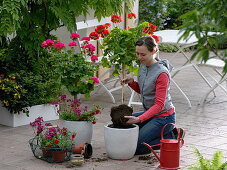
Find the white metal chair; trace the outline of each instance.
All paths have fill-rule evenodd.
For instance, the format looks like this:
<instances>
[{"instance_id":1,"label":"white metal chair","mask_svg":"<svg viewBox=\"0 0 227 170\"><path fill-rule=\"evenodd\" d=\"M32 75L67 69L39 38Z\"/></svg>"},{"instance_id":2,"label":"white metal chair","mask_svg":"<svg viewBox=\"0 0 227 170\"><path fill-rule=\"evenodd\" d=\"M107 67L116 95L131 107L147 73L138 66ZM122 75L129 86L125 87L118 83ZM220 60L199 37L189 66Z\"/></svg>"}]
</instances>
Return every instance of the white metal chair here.
<instances>
[{"instance_id":1,"label":"white metal chair","mask_svg":"<svg viewBox=\"0 0 227 170\"><path fill-rule=\"evenodd\" d=\"M172 77L171 77L170 81L172 82L181 93L186 100L188 104L189 108L193 107L192 106L190 101L186 94L184 92L176 82L174 81ZM142 103L140 102L138 102L134 100L135 96L135 91L133 90L130 91L132 92L129 100L128 106L135 105L142 105ZM174 69L171 73L171 76L178 70L174 71ZM156 58L160 59L159 54L159 52Z\"/></svg>"},{"instance_id":2,"label":"white metal chair","mask_svg":"<svg viewBox=\"0 0 227 170\"><path fill-rule=\"evenodd\" d=\"M203 62L199 64L198 65L198 66L209 67L213 69L210 70L213 70L220 76L219 79L219 80L210 74L209 71L210 69L208 69L206 70L206 74L208 74L215 82L216 83L212 86L211 87L202 98L200 102L201 105L204 105L206 101L207 98L211 92L214 92L214 90L218 87L220 87L227 95L227 86L225 87L224 88L223 82L227 81L227 77L226 73L224 76L220 71L221 69L221 72L224 67L225 63L223 60L215 58L210 58L212 59L207 59L209 60L205 63ZM214 94L214 98L216 97L215 92Z\"/></svg>"}]
</instances>

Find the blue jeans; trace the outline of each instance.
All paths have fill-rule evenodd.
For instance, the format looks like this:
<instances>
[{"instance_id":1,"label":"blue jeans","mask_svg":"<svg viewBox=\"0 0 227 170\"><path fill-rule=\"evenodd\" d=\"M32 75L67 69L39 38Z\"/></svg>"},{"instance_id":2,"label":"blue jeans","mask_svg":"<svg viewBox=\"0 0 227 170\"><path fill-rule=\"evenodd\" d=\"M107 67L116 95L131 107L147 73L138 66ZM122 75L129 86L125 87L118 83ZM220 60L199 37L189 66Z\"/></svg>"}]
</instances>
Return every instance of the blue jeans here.
<instances>
[{"instance_id":1,"label":"blue jeans","mask_svg":"<svg viewBox=\"0 0 227 170\"><path fill-rule=\"evenodd\" d=\"M164 125L170 123L175 123L176 118L176 114L175 111L172 115L163 117L153 117L141 123L136 124L139 126L139 135L136 153L137 155L142 154L150 153L150 151L147 146L140 144L143 142L144 142L150 145L155 145L160 143L161 135L161 131ZM173 130L173 126L171 125L167 125L169 126L165 127L164 134L164 138L171 139L175 138L174 137L174 135L172 131ZM139 113L135 113L132 115L137 117L140 115L144 113L145 112L137 112ZM159 147L153 147L153 149L158 149L161 147L157 146Z\"/></svg>"}]
</instances>

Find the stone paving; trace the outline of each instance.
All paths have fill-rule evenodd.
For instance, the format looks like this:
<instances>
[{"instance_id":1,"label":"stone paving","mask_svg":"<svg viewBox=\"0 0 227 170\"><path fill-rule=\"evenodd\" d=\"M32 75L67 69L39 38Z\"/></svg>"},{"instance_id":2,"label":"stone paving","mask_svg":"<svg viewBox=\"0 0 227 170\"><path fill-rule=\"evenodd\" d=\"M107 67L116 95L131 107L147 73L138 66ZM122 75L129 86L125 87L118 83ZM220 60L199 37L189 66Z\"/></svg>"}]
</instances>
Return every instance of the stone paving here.
<instances>
[{"instance_id":1,"label":"stone paving","mask_svg":"<svg viewBox=\"0 0 227 170\"><path fill-rule=\"evenodd\" d=\"M215 151L222 150L225 161L227 160L227 95L219 88L215 91L217 96L217 97L210 102L205 104L205 108L198 105L199 101L209 88L206 84L191 66L175 75L174 79L187 95L192 103L192 108L188 108L188 105L185 99L179 91L173 84L171 87L171 92L177 115L177 126L182 128L186 131L185 144L181 149L180 165L183 169L187 169L186 167L195 163L196 162L196 158L193 152L194 147L198 148L203 155L207 158L210 159ZM120 90L113 93L114 96L117 102L113 104L109 96L101 89L98 93L94 94L86 103L94 103L101 104L104 108L101 115L98 115L98 120L94 127L92 143L94 153L92 158L88 159L82 167L70 167L69 163L47 163L34 157L29 147L28 140L33 137L33 130L27 125L14 128L0 125L0 170L37 170L67 169L90 170L147 170L156 169L159 164L153 155L147 155L150 160L139 160L139 155L129 160L112 160L107 158L104 144L103 127L108 122L110 122L109 112L111 107L120 104ZM174 65L185 62L183 58L173 53L165 53L161 52L160 57L169 59ZM136 111L141 110L141 107L134 105L133 108ZM127 99L129 99L130 90L127 88ZM58 121L52 121L57 125ZM208 99L212 99L212 95L208 98ZM202 71L207 71L207 69Z\"/></svg>"}]
</instances>

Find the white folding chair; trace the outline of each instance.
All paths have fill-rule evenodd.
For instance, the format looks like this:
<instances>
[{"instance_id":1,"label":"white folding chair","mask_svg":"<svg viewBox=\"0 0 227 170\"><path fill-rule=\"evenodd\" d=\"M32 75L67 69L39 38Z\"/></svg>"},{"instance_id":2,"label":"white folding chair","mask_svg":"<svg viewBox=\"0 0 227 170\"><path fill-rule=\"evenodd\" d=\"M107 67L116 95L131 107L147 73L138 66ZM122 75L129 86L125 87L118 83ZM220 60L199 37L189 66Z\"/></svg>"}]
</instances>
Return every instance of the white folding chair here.
<instances>
[{"instance_id":1,"label":"white folding chair","mask_svg":"<svg viewBox=\"0 0 227 170\"><path fill-rule=\"evenodd\" d=\"M189 108L193 107L192 106L191 103L189 99L182 89L180 87L173 79L172 76L170 80L172 82L181 93L186 100L188 104ZM142 105L142 103L137 101L134 101L135 96L135 92L134 90L130 90L132 91L129 101L128 106L135 105ZM155 58L160 59L159 54L160 53L157 53L157 57ZM171 74L171 76L176 72L174 71L172 71Z\"/></svg>"},{"instance_id":2,"label":"white folding chair","mask_svg":"<svg viewBox=\"0 0 227 170\"><path fill-rule=\"evenodd\" d=\"M213 79L215 83L206 93L202 98L200 102L201 105L204 105L206 101L207 98L211 92L215 92L213 91L218 87L220 87L227 95L227 85L225 88L222 84L225 80L227 83L227 77L226 73L225 75L220 72L221 69L221 72L224 67L225 63L223 60L215 58L210 58L206 63L202 62L203 63L198 64L198 66L208 67L212 68L211 70L215 71L220 77L219 76L219 80L218 80L213 76L209 73L210 68L206 70L206 74L207 74ZM217 95L214 95L214 99L216 96Z\"/></svg>"}]
</instances>

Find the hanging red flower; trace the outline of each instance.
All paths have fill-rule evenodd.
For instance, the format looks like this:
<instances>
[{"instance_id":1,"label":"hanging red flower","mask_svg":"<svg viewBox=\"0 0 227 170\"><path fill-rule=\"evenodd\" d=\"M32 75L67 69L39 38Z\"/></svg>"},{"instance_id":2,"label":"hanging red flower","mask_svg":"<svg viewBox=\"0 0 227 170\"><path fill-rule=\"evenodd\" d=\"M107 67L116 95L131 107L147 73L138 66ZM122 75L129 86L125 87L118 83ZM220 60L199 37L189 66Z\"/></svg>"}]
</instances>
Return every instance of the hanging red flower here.
<instances>
[{"instance_id":1,"label":"hanging red flower","mask_svg":"<svg viewBox=\"0 0 227 170\"><path fill-rule=\"evenodd\" d=\"M150 34L151 36L156 29L156 25L150 24L148 26L144 28L144 32Z\"/></svg>"},{"instance_id":2,"label":"hanging red flower","mask_svg":"<svg viewBox=\"0 0 227 170\"><path fill-rule=\"evenodd\" d=\"M123 21L122 20L121 16L115 14L111 16L111 22L115 23L119 23Z\"/></svg>"},{"instance_id":3,"label":"hanging red flower","mask_svg":"<svg viewBox=\"0 0 227 170\"><path fill-rule=\"evenodd\" d=\"M159 43L160 42L160 38L158 36L154 35L151 36L155 39L156 43Z\"/></svg>"},{"instance_id":4,"label":"hanging red flower","mask_svg":"<svg viewBox=\"0 0 227 170\"><path fill-rule=\"evenodd\" d=\"M103 38L110 34L110 33L106 28L101 34L102 39Z\"/></svg>"},{"instance_id":5,"label":"hanging red flower","mask_svg":"<svg viewBox=\"0 0 227 170\"><path fill-rule=\"evenodd\" d=\"M107 28L106 29L110 27L112 25L110 23L106 23L103 25Z\"/></svg>"},{"instance_id":6,"label":"hanging red flower","mask_svg":"<svg viewBox=\"0 0 227 170\"><path fill-rule=\"evenodd\" d=\"M95 32L99 33L99 34L103 32L105 28L105 25L99 25L95 28Z\"/></svg>"},{"instance_id":7,"label":"hanging red flower","mask_svg":"<svg viewBox=\"0 0 227 170\"><path fill-rule=\"evenodd\" d=\"M134 13L129 13L127 16L128 20L129 19L135 18L134 19L136 18L136 14Z\"/></svg>"},{"instance_id":8,"label":"hanging red flower","mask_svg":"<svg viewBox=\"0 0 227 170\"><path fill-rule=\"evenodd\" d=\"M89 35L90 38L94 40L100 39L99 38L99 34L96 32L91 32Z\"/></svg>"}]
</instances>

